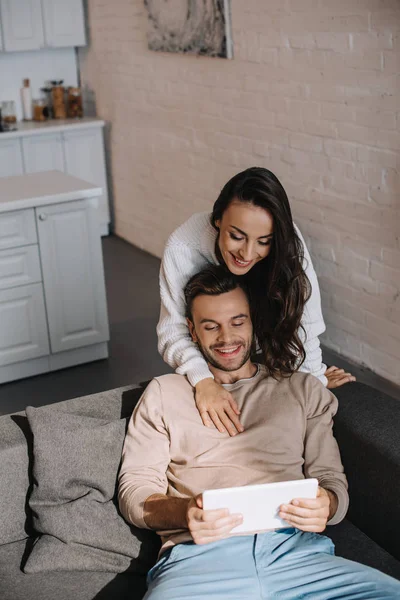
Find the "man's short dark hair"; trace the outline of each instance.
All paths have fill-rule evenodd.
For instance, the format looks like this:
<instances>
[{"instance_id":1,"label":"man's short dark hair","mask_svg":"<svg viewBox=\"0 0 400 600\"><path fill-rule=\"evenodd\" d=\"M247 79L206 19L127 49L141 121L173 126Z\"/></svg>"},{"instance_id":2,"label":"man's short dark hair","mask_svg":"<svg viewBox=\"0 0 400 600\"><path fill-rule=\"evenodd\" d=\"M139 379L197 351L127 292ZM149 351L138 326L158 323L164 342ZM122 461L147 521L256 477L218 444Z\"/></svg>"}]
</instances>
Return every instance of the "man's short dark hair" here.
<instances>
[{"instance_id":1,"label":"man's short dark hair","mask_svg":"<svg viewBox=\"0 0 400 600\"><path fill-rule=\"evenodd\" d=\"M247 296L247 291L244 285L237 276L234 275L224 267L219 265L211 265L190 278L185 287L184 292L186 304L186 317L192 321L192 307L194 299L198 296L203 295L209 295L213 296L227 293L241 287Z\"/></svg>"}]
</instances>

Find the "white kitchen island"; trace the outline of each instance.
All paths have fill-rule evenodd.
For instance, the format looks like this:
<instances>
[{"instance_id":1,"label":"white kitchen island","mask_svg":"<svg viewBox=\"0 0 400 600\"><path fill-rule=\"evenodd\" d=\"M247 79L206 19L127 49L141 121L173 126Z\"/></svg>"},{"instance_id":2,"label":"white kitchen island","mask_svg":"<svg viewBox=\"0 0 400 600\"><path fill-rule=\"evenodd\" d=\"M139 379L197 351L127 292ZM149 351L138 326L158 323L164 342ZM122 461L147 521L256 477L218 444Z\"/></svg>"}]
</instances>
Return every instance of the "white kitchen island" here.
<instances>
[{"instance_id":1,"label":"white kitchen island","mask_svg":"<svg viewBox=\"0 0 400 600\"><path fill-rule=\"evenodd\" d=\"M110 217L106 168L103 134L105 123L102 119L86 117L81 119L50 120L43 122L19 122L17 131L0 133L0 177L28 174L52 170L57 170L82 179L102 188L102 192L98 204L98 211L102 235L107 235L109 231Z\"/></svg>"},{"instance_id":2,"label":"white kitchen island","mask_svg":"<svg viewBox=\"0 0 400 600\"><path fill-rule=\"evenodd\" d=\"M0 383L108 357L109 333L101 242L101 229L97 207L103 189L56 170L26 175L0 178Z\"/></svg>"}]
</instances>

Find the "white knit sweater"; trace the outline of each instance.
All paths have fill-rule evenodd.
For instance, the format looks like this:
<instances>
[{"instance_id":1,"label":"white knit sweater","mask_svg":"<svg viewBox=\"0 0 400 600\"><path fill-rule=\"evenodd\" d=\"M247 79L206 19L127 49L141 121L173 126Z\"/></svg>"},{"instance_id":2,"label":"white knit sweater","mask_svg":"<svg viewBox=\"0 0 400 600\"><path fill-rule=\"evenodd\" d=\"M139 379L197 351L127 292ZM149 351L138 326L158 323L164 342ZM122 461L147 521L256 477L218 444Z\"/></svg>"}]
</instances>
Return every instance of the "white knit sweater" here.
<instances>
[{"instance_id":1,"label":"white knit sweater","mask_svg":"<svg viewBox=\"0 0 400 600\"><path fill-rule=\"evenodd\" d=\"M219 264L215 252L216 231L211 224L209 213L197 213L192 216L171 235L167 242L160 270L160 285L161 307L159 323L157 327L158 349L164 360L179 374L185 374L193 387L204 378L213 377L204 358L196 345L191 339L185 317L185 307L184 288L190 278L209 264ZM318 337L325 329L321 306L319 286L309 253L299 229L295 226L304 247L304 268L312 287L312 293L305 306L302 321L306 334L305 341L303 330L299 332L303 341L306 353L306 358L299 371L309 372L316 376L325 386L327 382L324 372L326 368L322 361L320 345Z\"/></svg>"}]
</instances>

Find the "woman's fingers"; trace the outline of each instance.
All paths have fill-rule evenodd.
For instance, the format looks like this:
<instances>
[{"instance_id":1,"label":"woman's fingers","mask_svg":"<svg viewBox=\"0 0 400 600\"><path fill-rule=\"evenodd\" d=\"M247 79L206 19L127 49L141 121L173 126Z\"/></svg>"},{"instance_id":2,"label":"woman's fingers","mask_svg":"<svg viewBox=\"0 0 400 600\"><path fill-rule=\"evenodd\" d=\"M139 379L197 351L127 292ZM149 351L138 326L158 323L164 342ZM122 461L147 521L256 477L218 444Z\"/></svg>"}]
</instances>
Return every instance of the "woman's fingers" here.
<instances>
[{"instance_id":1,"label":"woman's fingers","mask_svg":"<svg viewBox=\"0 0 400 600\"><path fill-rule=\"evenodd\" d=\"M229 406L222 407L218 409L210 409L207 411L201 412L201 416L204 424L211 423L222 433L229 433L230 436L234 436L243 431L244 429L240 422L238 417ZM212 426L211 424L206 426Z\"/></svg>"},{"instance_id":2,"label":"woman's fingers","mask_svg":"<svg viewBox=\"0 0 400 600\"><path fill-rule=\"evenodd\" d=\"M238 406L236 401L235 401L230 393L229 392L228 400L230 404L230 406L236 415L239 415L241 411L240 410Z\"/></svg>"},{"instance_id":3,"label":"woman's fingers","mask_svg":"<svg viewBox=\"0 0 400 600\"><path fill-rule=\"evenodd\" d=\"M357 380L355 377L349 373L345 373L337 377L328 378L328 386L327 384L328 389L333 389L341 386L347 383L353 382Z\"/></svg>"},{"instance_id":4,"label":"woman's fingers","mask_svg":"<svg viewBox=\"0 0 400 600\"><path fill-rule=\"evenodd\" d=\"M197 407L204 425L208 427L216 427L222 433L228 432L232 436L244 429L239 420L240 409L230 393L212 379L207 378L198 383L195 387L195 398Z\"/></svg>"},{"instance_id":5,"label":"woman's fingers","mask_svg":"<svg viewBox=\"0 0 400 600\"><path fill-rule=\"evenodd\" d=\"M357 380L352 374L347 372L346 373L344 369L340 369L335 366L332 366L326 369L325 376L327 377L328 381L327 385L328 389L333 389Z\"/></svg>"},{"instance_id":6,"label":"woman's fingers","mask_svg":"<svg viewBox=\"0 0 400 600\"><path fill-rule=\"evenodd\" d=\"M211 409L208 411L211 419L215 426L221 434L222 433L226 433L228 431L227 430L221 421L218 414L215 409Z\"/></svg>"},{"instance_id":7,"label":"woman's fingers","mask_svg":"<svg viewBox=\"0 0 400 600\"><path fill-rule=\"evenodd\" d=\"M237 433L241 433L244 429L240 422L240 421L237 415L232 409L229 405L228 405L218 413L219 418L226 428L229 434L232 436L236 435Z\"/></svg>"},{"instance_id":8,"label":"woman's fingers","mask_svg":"<svg viewBox=\"0 0 400 600\"><path fill-rule=\"evenodd\" d=\"M213 427L213 423L211 419L207 410L205 410L200 412L200 415L203 423L206 427L211 428Z\"/></svg>"}]
</instances>

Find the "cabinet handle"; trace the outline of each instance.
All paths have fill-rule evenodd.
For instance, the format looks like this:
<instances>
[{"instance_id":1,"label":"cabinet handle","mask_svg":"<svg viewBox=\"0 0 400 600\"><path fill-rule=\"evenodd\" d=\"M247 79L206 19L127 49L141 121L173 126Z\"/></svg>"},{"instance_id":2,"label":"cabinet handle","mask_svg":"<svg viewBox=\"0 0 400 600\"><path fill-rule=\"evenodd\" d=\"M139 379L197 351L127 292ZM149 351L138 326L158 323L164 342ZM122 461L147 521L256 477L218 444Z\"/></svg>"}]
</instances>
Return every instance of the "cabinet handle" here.
<instances>
[{"instance_id":1,"label":"cabinet handle","mask_svg":"<svg viewBox=\"0 0 400 600\"><path fill-rule=\"evenodd\" d=\"M44 213L39 214L39 217L38 217L40 221L45 221L47 219L47 215Z\"/></svg>"}]
</instances>

